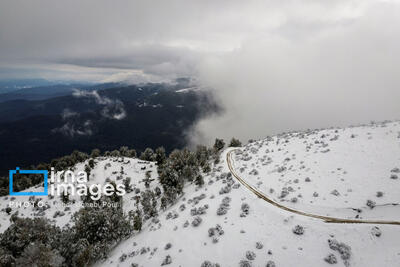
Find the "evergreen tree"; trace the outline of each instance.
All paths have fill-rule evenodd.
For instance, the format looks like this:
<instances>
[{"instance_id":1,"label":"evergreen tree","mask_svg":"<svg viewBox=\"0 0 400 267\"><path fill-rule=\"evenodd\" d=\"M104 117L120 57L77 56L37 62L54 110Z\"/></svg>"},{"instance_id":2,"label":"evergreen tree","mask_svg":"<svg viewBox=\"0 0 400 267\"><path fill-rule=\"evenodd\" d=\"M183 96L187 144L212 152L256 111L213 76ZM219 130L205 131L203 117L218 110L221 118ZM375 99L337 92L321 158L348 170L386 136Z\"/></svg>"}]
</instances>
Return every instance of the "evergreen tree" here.
<instances>
[{"instance_id":1,"label":"evergreen tree","mask_svg":"<svg viewBox=\"0 0 400 267\"><path fill-rule=\"evenodd\" d=\"M137 157L137 153L135 149L130 149L128 152L128 157L132 158L136 158Z\"/></svg>"},{"instance_id":2,"label":"evergreen tree","mask_svg":"<svg viewBox=\"0 0 400 267\"><path fill-rule=\"evenodd\" d=\"M89 179L91 172L92 168L88 165L85 165L85 167L84 171L86 172L88 180L89 180Z\"/></svg>"},{"instance_id":3,"label":"evergreen tree","mask_svg":"<svg viewBox=\"0 0 400 267\"><path fill-rule=\"evenodd\" d=\"M166 159L166 155L164 147L160 147L155 150L155 160L157 163L157 165L162 165Z\"/></svg>"},{"instance_id":4,"label":"evergreen tree","mask_svg":"<svg viewBox=\"0 0 400 267\"><path fill-rule=\"evenodd\" d=\"M160 197L162 193L160 188L157 186L155 189L155 193L157 197Z\"/></svg>"},{"instance_id":5,"label":"evergreen tree","mask_svg":"<svg viewBox=\"0 0 400 267\"><path fill-rule=\"evenodd\" d=\"M5 210L8 215L10 215L11 211L12 211L11 207L7 207Z\"/></svg>"},{"instance_id":6,"label":"evergreen tree","mask_svg":"<svg viewBox=\"0 0 400 267\"><path fill-rule=\"evenodd\" d=\"M128 193L132 192L131 179L130 177L126 177L123 181L124 186L127 193Z\"/></svg>"},{"instance_id":7,"label":"evergreen tree","mask_svg":"<svg viewBox=\"0 0 400 267\"><path fill-rule=\"evenodd\" d=\"M146 191L141 193L141 205L142 205L145 218L147 218L154 217L158 215L157 208L157 203L154 192L150 190L146 190Z\"/></svg>"},{"instance_id":8,"label":"evergreen tree","mask_svg":"<svg viewBox=\"0 0 400 267\"><path fill-rule=\"evenodd\" d=\"M110 154L111 157L120 157L121 156L120 151L116 150L113 150Z\"/></svg>"},{"instance_id":9,"label":"evergreen tree","mask_svg":"<svg viewBox=\"0 0 400 267\"><path fill-rule=\"evenodd\" d=\"M89 167L92 169L93 169L95 165L95 161L92 159L91 158L88 162Z\"/></svg>"},{"instance_id":10,"label":"evergreen tree","mask_svg":"<svg viewBox=\"0 0 400 267\"><path fill-rule=\"evenodd\" d=\"M114 190L111 196L108 196L108 197L112 202L117 203L122 203L122 196L119 196L117 193L116 187L117 189L116 182L112 181L108 184L111 184L113 186Z\"/></svg>"},{"instance_id":11,"label":"evergreen tree","mask_svg":"<svg viewBox=\"0 0 400 267\"><path fill-rule=\"evenodd\" d=\"M91 158L95 158L100 156L101 153L99 149L93 149L91 152Z\"/></svg>"},{"instance_id":12,"label":"evergreen tree","mask_svg":"<svg viewBox=\"0 0 400 267\"><path fill-rule=\"evenodd\" d=\"M209 163L207 162L203 167L203 172L205 173L209 173L211 171L211 167Z\"/></svg>"},{"instance_id":13,"label":"evergreen tree","mask_svg":"<svg viewBox=\"0 0 400 267\"><path fill-rule=\"evenodd\" d=\"M66 191L62 193L61 196L61 200L64 204L68 204L69 202L69 192Z\"/></svg>"},{"instance_id":14,"label":"evergreen tree","mask_svg":"<svg viewBox=\"0 0 400 267\"><path fill-rule=\"evenodd\" d=\"M141 231L142 227L142 215L139 209L136 212L136 213L133 220L133 229L136 231Z\"/></svg>"},{"instance_id":15,"label":"evergreen tree","mask_svg":"<svg viewBox=\"0 0 400 267\"><path fill-rule=\"evenodd\" d=\"M222 150L224 148L225 144L226 143L222 140L224 139L218 139L218 137L215 141L214 146L214 150L218 152Z\"/></svg>"},{"instance_id":16,"label":"evergreen tree","mask_svg":"<svg viewBox=\"0 0 400 267\"><path fill-rule=\"evenodd\" d=\"M144 177L143 181L145 184L145 186L147 189L150 188L150 183L154 180L152 179L151 178L151 171L146 171L145 175L145 179Z\"/></svg>"},{"instance_id":17,"label":"evergreen tree","mask_svg":"<svg viewBox=\"0 0 400 267\"><path fill-rule=\"evenodd\" d=\"M126 157L130 156L129 155L129 148L127 146L123 146L121 147L120 147L119 151L121 156Z\"/></svg>"},{"instance_id":18,"label":"evergreen tree","mask_svg":"<svg viewBox=\"0 0 400 267\"><path fill-rule=\"evenodd\" d=\"M146 148L144 152L142 152L140 158L141 160L150 161L154 161L154 151L150 148Z\"/></svg>"},{"instance_id":19,"label":"evergreen tree","mask_svg":"<svg viewBox=\"0 0 400 267\"><path fill-rule=\"evenodd\" d=\"M166 209L168 205L168 200L166 196L163 196L161 199L161 204L160 208L163 210L167 210Z\"/></svg>"},{"instance_id":20,"label":"evergreen tree","mask_svg":"<svg viewBox=\"0 0 400 267\"><path fill-rule=\"evenodd\" d=\"M204 179L202 175L200 174L199 173L196 177L195 182L196 185L200 187L204 185Z\"/></svg>"},{"instance_id":21,"label":"evergreen tree","mask_svg":"<svg viewBox=\"0 0 400 267\"><path fill-rule=\"evenodd\" d=\"M240 140L233 138L232 138L230 142L229 147L238 147L242 146L242 142L241 144Z\"/></svg>"}]
</instances>

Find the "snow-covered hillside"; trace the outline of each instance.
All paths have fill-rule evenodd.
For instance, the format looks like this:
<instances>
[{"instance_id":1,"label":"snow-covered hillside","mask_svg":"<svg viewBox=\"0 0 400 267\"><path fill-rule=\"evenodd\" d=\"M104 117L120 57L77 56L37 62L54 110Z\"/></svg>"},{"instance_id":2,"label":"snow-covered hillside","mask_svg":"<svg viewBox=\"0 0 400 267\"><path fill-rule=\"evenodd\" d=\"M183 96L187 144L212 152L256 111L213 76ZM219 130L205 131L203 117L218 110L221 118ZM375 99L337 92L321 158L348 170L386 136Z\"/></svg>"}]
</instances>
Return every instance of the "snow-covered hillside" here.
<instances>
[{"instance_id":1,"label":"snow-covered hillside","mask_svg":"<svg viewBox=\"0 0 400 267\"><path fill-rule=\"evenodd\" d=\"M394 123L379 124L341 129L333 129L284 134L255 142L238 151L234 160L237 173L260 191L286 206L323 215L370 219L395 219L400 221L400 178L400 127L398 122Z\"/></svg>"},{"instance_id":2,"label":"snow-covered hillside","mask_svg":"<svg viewBox=\"0 0 400 267\"><path fill-rule=\"evenodd\" d=\"M328 266L336 261L336 266L398 266L400 262L400 226L390 225L356 224L332 224L283 211L260 199L231 177L226 162L227 149L221 157L221 161L205 179L207 185L200 189L190 185L185 190L185 195L179 202L146 226L141 233L125 241L115 248L109 259L101 264L105 266L158 266L170 262L172 266L214 266L215 262L222 266L305 266ZM268 194L271 187L275 189L271 196L277 199L283 188L292 185L293 189L282 201L293 207L306 208L313 211L347 217L355 215L345 208L361 208L361 217L372 217L382 219L396 217L400 210L395 206L381 206L387 203L400 203L399 185L400 180L393 179L400 162L400 124L396 122L343 129L334 129L301 133L286 134L251 143L239 150L234 160L235 167L249 183L258 184ZM367 199L377 202L375 208L365 208ZM384 194L381 198L375 197L378 190ZM294 197L298 197L296 204L289 201ZM330 195L335 188L340 195ZM319 197L312 196L314 191L318 193ZM330 210L325 212L325 206Z\"/></svg>"},{"instance_id":3,"label":"snow-covered hillside","mask_svg":"<svg viewBox=\"0 0 400 267\"><path fill-rule=\"evenodd\" d=\"M141 232L136 233L116 246L105 261L96 262L95 266L200 266L204 267L229 266L321 266L400 266L400 225L348 224L329 223L283 210L258 197L231 174L227 161L229 154L236 175L273 200L290 208L315 214L354 219L400 220L400 169L400 122L389 122L362 126L283 134L251 143L243 147L226 149L221 155L221 161L212 167L211 173L204 174L205 183L201 188L191 183L185 186L184 193L173 206L159 212L159 216L145 222ZM156 164L127 158L98 158L89 182L104 183L107 176L118 183L130 176L134 188L144 189L143 179L147 170L151 170L152 178L157 177ZM46 198L50 208L42 212L28 208L17 211L24 216L46 216L61 226L66 224L75 210L61 210L66 215L54 217L60 198L50 200ZM10 216L3 211L11 199L3 196L1 203L1 233L8 227ZM135 197L138 191L134 190L123 197L125 211L134 210ZM84 163L76 165L75 171L83 170ZM159 185L157 178L151 184L151 189Z\"/></svg>"}]
</instances>

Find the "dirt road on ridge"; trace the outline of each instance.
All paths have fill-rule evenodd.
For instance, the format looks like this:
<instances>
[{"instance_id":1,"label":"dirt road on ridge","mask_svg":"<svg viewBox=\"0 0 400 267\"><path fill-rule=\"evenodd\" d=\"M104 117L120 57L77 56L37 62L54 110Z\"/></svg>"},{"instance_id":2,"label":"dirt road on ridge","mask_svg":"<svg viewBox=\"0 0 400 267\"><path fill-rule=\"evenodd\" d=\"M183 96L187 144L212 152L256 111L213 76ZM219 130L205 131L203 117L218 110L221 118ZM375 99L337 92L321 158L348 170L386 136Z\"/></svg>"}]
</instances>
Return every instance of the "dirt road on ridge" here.
<instances>
[{"instance_id":1,"label":"dirt road on ridge","mask_svg":"<svg viewBox=\"0 0 400 267\"><path fill-rule=\"evenodd\" d=\"M234 168L232 165L232 160L231 156L235 150L227 152L226 159L230 173L243 185L251 191L260 198L274 206L280 209L299 215L321 220L327 223L337 223L360 224L373 224L396 225L400 225L400 221L371 220L366 220L348 219L332 217L313 214L294 209L283 205L273 200L249 184L245 181L236 173Z\"/></svg>"}]
</instances>

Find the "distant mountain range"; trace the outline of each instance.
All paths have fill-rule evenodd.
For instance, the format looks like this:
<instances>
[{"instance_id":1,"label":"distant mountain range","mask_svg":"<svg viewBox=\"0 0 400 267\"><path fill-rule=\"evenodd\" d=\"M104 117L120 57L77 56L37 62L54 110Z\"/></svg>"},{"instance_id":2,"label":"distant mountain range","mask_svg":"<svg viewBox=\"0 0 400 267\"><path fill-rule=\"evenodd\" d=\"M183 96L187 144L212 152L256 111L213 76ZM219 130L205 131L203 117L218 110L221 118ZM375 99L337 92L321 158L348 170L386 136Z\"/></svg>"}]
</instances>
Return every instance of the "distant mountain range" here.
<instances>
[{"instance_id":1,"label":"distant mountain range","mask_svg":"<svg viewBox=\"0 0 400 267\"><path fill-rule=\"evenodd\" d=\"M44 79L0 79L0 94L8 93L11 92L22 89L25 89L37 87L44 87L58 85L66 85L71 83L72 82L64 81L51 81ZM86 85L90 85L90 83L81 83Z\"/></svg>"},{"instance_id":2,"label":"distant mountain range","mask_svg":"<svg viewBox=\"0 0 400 267\"><path fill-rule=\"evenodd\" d=\"M12 90L6 90L5 94L0 91L0 102L4 102L14 100L41 100L60 96L71 95L75 89L84 90L98 90L122 86L121 84L117 83L106 83L94 85L82 84L77 84L58 84L42 86L32 87L19 87Z\"/></svg>"},{"instance_id":3,"label":"distant mountain range","mask_svg":"<svg viewBox=\"0 0 400 267\"><path fill-rule=\"evenodd\" d=\"M38 93L34 97L24 91L21 98L2 102L4 95L0 95L0 168L0 174L6 173L8 169L18 166L23 167L42 162L47 162L54 158L68 154L75 150L89 152L96 147L103 151L113 150L125 145L140 151L148 147L164 146L167 151L185 146L185 132L198 119L208 113L218 112L219 108L202 90L185 89L184 84L152 84L112 87L112 84L104 84L97 86L89 86L79 89L64 85L37 88L31 89ZM67 95L48 98L52 94L58 93ZM41 94L45 99L31 100ZM51 88L57 87L58 91L52 92ZM10 97L18 93L5 94Z\"/></svg>"}]
</instances>

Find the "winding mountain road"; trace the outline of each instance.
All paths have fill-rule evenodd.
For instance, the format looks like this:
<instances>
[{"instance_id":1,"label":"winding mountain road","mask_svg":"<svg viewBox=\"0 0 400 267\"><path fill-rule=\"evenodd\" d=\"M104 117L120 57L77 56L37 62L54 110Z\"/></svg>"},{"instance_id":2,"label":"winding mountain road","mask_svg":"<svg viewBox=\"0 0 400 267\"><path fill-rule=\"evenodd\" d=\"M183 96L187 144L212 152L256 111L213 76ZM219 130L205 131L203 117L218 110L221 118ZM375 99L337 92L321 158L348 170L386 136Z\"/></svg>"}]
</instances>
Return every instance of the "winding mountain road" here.
<instances>
[{"instance_id":1,"label":"winding mountain road","mask_svg":"<svg viewBox=\"0 0 400 267\"><path fill-rule=\"evenodd\" d=\"M332 217L313 214L294 209L283 205L275 201L256 189L245 181L236 173L234 168L232 165L232 158L231 156L235 150L230 150L226 155L226 159L228 167L231 173L240 183L246 187L256 195L260 198L274 206L280 209L296 214L316 219L321 220L327 223L335 223L358 224L372 224L393 225L400 225L400 221L371 220L366 220L348 219Z\"/></svg>"}]
</instances>

